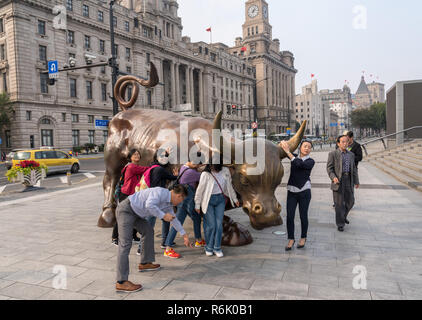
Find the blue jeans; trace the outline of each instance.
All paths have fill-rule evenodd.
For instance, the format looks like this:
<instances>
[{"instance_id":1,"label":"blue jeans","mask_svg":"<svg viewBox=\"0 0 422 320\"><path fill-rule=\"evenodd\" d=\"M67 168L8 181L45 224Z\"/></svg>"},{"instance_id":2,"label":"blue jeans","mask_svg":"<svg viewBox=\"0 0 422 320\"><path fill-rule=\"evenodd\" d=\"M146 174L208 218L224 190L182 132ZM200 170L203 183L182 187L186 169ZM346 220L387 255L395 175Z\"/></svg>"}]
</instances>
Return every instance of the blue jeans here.
<instances>
[{"instance_id":1,"label":"blue jeans","mask_svg":"<svg viewBox=\"0 0 422 320\"><path fill-rule=\"evenodd\" d=\"M181 204L178 205L176 216L179 221L183 225L187 215L189 215L193 222L195 238L197 239L201 239L201 218L199 214L194 210L195 206L194 201L195 190L192 186L188 185L187 190L188 188L188 195ZM177 231L172 227L166 239L165 244L166 246L170 246L173 243L177 233Z\"/></svg>"},{"instance_id":2,"label":"blue jeans","mask_svg":"<svg viewBox=\"0 0 422 320\"><path fill-rule=\"evenodd\" d=\"M204 215L204 228L206 245L205 250L209 252L217 251L221 251L221 245L223 229L223 221L225 206L225 199L222 193L219 194L211 195L206 213Z\"/></svg>"}]
</instances>

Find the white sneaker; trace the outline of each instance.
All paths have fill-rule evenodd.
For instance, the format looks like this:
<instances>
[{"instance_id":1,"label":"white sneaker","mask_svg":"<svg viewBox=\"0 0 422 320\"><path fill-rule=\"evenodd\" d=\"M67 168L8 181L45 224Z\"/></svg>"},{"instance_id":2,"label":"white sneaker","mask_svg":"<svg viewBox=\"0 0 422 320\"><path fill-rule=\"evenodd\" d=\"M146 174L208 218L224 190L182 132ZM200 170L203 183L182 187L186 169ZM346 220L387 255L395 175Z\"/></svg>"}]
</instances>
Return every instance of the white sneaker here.
<instances>
[{"instance_id":1,"label":"white sneaker","mask_svg":"<svg viewBox=\"0 0 422 320\"><path fill-rule=\"evenodd\" d=\"M218 258L222 258L224 255L222 251L221 250L219 251L214 251L214 252Z\"/></svg>"},{"instance_id":2,"label":"white sneaker","mask_svg":"<svg viewBox=\"0 0 422 320\"><path fill-rule=\"evenodd\" d=\"M213 252L209 252L205 250L206 257L207 256L212 256L213 254Z\"/></svg>"}]
</instances>

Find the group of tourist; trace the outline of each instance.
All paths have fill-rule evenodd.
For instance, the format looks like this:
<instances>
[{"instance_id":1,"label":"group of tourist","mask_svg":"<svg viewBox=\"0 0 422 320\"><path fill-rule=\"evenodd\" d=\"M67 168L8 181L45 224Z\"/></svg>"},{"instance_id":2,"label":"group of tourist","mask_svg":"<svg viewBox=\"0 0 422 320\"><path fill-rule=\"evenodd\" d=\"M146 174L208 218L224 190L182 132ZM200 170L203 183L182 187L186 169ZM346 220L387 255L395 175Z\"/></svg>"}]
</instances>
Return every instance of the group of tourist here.
<instances>
[{"instance_id":1,"label":"group of tourist","mask_svg":"<svg viewBox=\"0 0 422 320\"><path fill-rule=\"evenodd\" d=\"M116 225L113 231L112 240L113 244L118 245L117 274L116 291L127 292L135 292L142 289L142 285L128 281L129 269L129 254L133 241L140 243L137 253L141 256L141 262L138 267L139 271L159 270L160 264L155 264L154 235L154 228L157 217L162 220L162 235L161 247L164 251L164 256L171 258L178 258L182 256L174 250L174 241L178 231L182 237L185 247L193 247L189 237L182 226L187 216L192 219L195 239L195 247L204 247L205 256L216 256L220 258L224 256L221 246L223 230L223 220L226 201L230 201L233 207L240 205L233 187L230 170L220 164L196 164L189 162L182 166L179 173L175 168L171 173L168 164L168 149L161 158L156 152L152 165L147 167L139 165L141 157L139 150L132 150L129 154L129 163L122 171L122 177L116 188L116 197L119 203L116 212ZM329 153L327 164L327 172L331 181L336 217L336 224L339 231L344 231L345 224L349 224L347 217L354 204L354 189L359 187L357 164L362 158L361 146L354 141L352 132L348 132L337 138L336 150ZM291 251L295 243L295 227L294 223L296 208L299 207L301 226L301 235L297 248L301 249L305 247L308 227L308 210L311 199L311 185L310 176L315 162L310 156L313 142L305 140L300 145L298 154L290 153L288 142L282 141L280 145L291 161L291 169L287 187L287 229L288 241L285 251ZM201 223L203 219L204 239L201 233ZM178 207L175 214L173 207ZM136 237L139 231L141 238Z\"/></svg>"},{"instance_id":2,"label":"group of tourist","mask_svg":"<svg viewBox=\"0 0 422 320\"><path fill-rule=\"evenodd\" d=\"M119 203L116 212L116 224L113 230L112 243L118 246L117 275L116 291L133 292L141 290L143 286L134 284L128 280L129 270L129 254L133 241L140 243L137 253L141 256L141 262L138 267L138 271L145 271L156 270L160 268L160 264L154 264L155 259L154 240L154 228L157 217L162 220L162 235L161 248L165 249L164 256L171 258L181 258L180 254L173 249L177 231L183 237L185 246L194 247L183 227L183 223L188 215L192 219L194 228L195 247L204 247L204 251L207 256L215 255L220 258L224 256L221 246L223 230L223 217L227 199L234 205L240 206L232 185L230 170L220 164L196 164L189 162L182 166L179 173L176 168L171 172L168 163L168 152L156 152L153 163L149 166L140 166L141 155L139 151L131 150L128 157L129 162L122 171L122 177L116 187L116 199ZM202 219L205 239L202 237L201 228ZM137 231L141 234L141 238L137 238ZM178 207L175 214L173 207Z\"/></svg>"}]
</instances>

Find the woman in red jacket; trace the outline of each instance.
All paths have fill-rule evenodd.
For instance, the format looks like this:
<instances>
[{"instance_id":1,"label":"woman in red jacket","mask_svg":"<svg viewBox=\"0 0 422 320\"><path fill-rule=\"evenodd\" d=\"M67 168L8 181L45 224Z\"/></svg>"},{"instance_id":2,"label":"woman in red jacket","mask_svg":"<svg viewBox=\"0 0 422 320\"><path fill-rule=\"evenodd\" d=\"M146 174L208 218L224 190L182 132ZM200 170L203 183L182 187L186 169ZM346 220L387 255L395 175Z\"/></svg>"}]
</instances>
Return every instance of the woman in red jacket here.
<instances>
[{"instance_id":1,"label":"woman in red jacket","mask_svg":"<svg viewBox=\"0 0 422 320\"><path fill-rule=\"evenodd\" d=\"M144 173L149 167L147 166L141 166L139 165L141 157L139 150L133 149L129 152L128 159L129 163L123 169L121 174L124 178L123 186L121 187L121 191L119 197L119 202L121 202L131 195L135 193L135 188ZM117 246L118 244L118 228L116 223L113 229L112 239L112 243ZM133 239L135 242L139 242L141 238L137 237L137 232L134 228L133 233Z\"/></svg>"}]
</instances>

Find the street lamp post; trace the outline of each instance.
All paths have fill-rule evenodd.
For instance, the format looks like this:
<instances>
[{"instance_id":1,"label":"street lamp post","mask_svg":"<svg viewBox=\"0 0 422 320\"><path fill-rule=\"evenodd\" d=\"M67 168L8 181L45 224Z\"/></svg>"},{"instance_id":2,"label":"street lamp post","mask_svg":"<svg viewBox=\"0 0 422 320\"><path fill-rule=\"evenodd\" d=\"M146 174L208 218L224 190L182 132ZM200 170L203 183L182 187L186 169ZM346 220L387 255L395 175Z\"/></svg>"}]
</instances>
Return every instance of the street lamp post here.
<instances>
[{"instance_id":1,"label":"street lamp post","mask_svg":"<svg viewBox=\"0 0 422 320\"><path fill-rule=\"evenodd\" d=\"M257 98L257 84L270 78L268 77L264 78L257 82L255 76L253 88L254 100L253 112L254 114L254 122L257 123L257 103L258 105ZM257 127L255 128L253 128L253 135L256 136Z\"/></svg>"},{"instance_id":2,"label":"street lamp post","mask_svg":"<svg viewBox=\"0 0 422 320\"><path fill-rule=\"evenodd\" d=\"M117 81L118 72L119 72L116 60L115 44L114 37L114 21L113 8L115 1L113 0L109 2L110 8L109 12L110 18L110 34L111 50L112 56L110 60L110 66L112 69L112 90L113 112L113 116L117 114L118 112L118 105L117 101L114 96L114 88Z\"/></svg>"},{"instance_id":3,"label":"street lamp post","mask_svg":"<svg viewBox=\"0 0 422 320\"><path fill-rule=\"evenodd\" d=\"M253 136L256 136L257 126L257 83L255 79L254 81L253 92L254 98L253 115L254 123L256 124L254 128L253 126Z\"/></svg>"}]
</instances>

